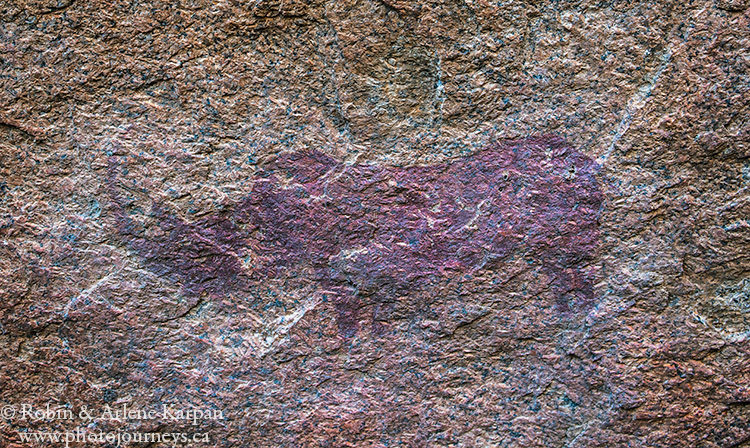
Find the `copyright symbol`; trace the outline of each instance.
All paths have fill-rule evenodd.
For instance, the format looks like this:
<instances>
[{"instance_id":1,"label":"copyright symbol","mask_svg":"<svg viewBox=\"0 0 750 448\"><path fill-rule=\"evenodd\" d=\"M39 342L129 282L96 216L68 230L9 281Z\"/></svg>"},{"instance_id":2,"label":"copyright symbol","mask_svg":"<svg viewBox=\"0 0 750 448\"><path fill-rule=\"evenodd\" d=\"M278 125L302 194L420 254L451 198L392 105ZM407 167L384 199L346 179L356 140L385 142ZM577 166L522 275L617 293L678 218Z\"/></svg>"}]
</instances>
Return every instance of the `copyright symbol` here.
<instances>
[{"instance_id":1,"label":"copyright symbol","mask_svg":"<svg viewBox=\"0 0 750 448\"><path fill-rule=\"evenodd\" d=\"M16 414L16 410L15 406L11 405L7 405L2 407L2 409L0 413L4 419L12 419Z\"/></svg>"}]
</instances>

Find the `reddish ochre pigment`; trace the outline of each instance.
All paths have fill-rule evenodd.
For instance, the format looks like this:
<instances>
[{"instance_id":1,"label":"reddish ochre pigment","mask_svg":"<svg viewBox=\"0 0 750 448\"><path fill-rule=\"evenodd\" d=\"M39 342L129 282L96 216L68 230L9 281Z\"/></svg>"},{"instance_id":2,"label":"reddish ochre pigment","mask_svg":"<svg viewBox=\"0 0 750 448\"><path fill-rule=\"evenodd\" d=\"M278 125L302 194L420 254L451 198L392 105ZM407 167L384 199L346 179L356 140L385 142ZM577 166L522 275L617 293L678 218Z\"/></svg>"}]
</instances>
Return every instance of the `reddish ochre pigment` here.
<instances>
[{"instance_id":1,"label":"reddish ochre pigment","mask_svg":"<svg viewBox=\"0 0 750 448\"><path fill-rule=\"evenodd\" d=\"M114 178L111 189L118 231L148 269L183 286L185 295L226 295L304 267L335 304L340 332L346 338L356 334L360 320L361 298L366 295L384 301L403 296L445 277L451 278L484 269L499 269L508 257L522 257L540 265L563 312L572 303L592 303L592 281L581 270L591 260L598 242L598 222L603 196L595 178L596 164L555 136L497 142L469 156L430 165L405 167L343 163L317 151L284 153L262 167L245 198L212 215L188 222L172 214L162 204L154 203L151 215L162 231L150 238L129 216ZM116 178L116 163L110 165Z\"/></svg>"}]
</instances>

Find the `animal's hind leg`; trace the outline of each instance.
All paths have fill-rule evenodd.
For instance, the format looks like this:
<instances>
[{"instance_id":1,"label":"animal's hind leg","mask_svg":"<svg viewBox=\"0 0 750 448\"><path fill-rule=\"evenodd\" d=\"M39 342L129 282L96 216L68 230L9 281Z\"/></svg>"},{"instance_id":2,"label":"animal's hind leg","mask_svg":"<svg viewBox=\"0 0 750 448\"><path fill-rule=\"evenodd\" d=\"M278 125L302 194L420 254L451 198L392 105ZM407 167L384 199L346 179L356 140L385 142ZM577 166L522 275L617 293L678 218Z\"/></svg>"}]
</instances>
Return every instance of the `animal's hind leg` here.
<instances>
[{"instance_id":1,"label":"animal's hind leg","mask_svg":"<svg viewBox=\"0 0 750 448\"><path fill-rule=\"evenodd\" d=\"M593 305L594 299L594 291L592 282L588 275L579 268L575 267L564 268L560 267L555 267L548 270L549 275L551 279L551 286L555 299L557 307L563 312L578 311L588 309Z\"/></svg>"},{"instance_id":2,"label":"animal's hind leg","mask_svg":"<svg viewBox=\"0 0 750 448\"><path fill-rule=\"evenodd\" d=\"M347 340L355 337L359 331L362 302L353 290L343 287L327 288L328 294L324 294L332 303L336 313L336 322L340 336Z\"/></svg>"}]
</instances>

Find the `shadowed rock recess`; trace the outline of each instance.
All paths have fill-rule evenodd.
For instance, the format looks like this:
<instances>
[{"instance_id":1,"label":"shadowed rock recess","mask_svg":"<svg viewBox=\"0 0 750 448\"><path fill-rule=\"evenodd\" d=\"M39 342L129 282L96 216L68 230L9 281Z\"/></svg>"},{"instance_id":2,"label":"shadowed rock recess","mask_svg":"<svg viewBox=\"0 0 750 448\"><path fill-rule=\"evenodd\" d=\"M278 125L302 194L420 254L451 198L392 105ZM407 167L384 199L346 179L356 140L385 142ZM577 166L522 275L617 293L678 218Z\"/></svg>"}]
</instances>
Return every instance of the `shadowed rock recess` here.
<instances>
[{"instance_id":1,"label":"shadowed rock recess","mask_svg":"<svg viewBox=\"0 0 750 448\"><path fill-rule=\"evenodd\" d=\"M373 0L313 1L8 0L0 3L0 447L66 446L48 436L71 437L70 446L307 447L561 447L750 448L750 5L747 0L494 2ZM116 439L83 444L80 434L110 435ZM103 409L136 412L109 419ZM59 410L51 416L23 411L49 409Z\"/></svg>"}]
</instances>

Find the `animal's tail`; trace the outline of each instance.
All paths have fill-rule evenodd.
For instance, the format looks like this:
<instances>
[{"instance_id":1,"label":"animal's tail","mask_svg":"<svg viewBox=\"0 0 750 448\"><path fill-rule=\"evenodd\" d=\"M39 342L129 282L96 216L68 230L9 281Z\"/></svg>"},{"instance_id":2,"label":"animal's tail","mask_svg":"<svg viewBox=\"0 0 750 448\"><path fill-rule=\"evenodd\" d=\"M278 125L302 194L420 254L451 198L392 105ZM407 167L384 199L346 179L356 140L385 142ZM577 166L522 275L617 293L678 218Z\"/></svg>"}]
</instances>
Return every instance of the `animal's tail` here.
<instances>
[{"instance_id":1,"label":"animal's tail","mask_svg":"<svg viewBox=\"0 0 750 448\"><path fill-rule=\"evenodd\" d=\"M228 215L220 212L210 214L196 221L187 222L152 196L150 209L142 224L131 215L132 206L135 200L127 197L129 191L135 194L149 194L129 189L120 178L121 166L115 158L110 158L108 165L108 179L107 191L110 201L110 211L116 232L120 241L136 254L146 268L163 279L181 286L184 294L197 297L204 295L227 295L245 286L247 275L243 262L248 246L246 239Z\"/></svg>"}]
</instances>

